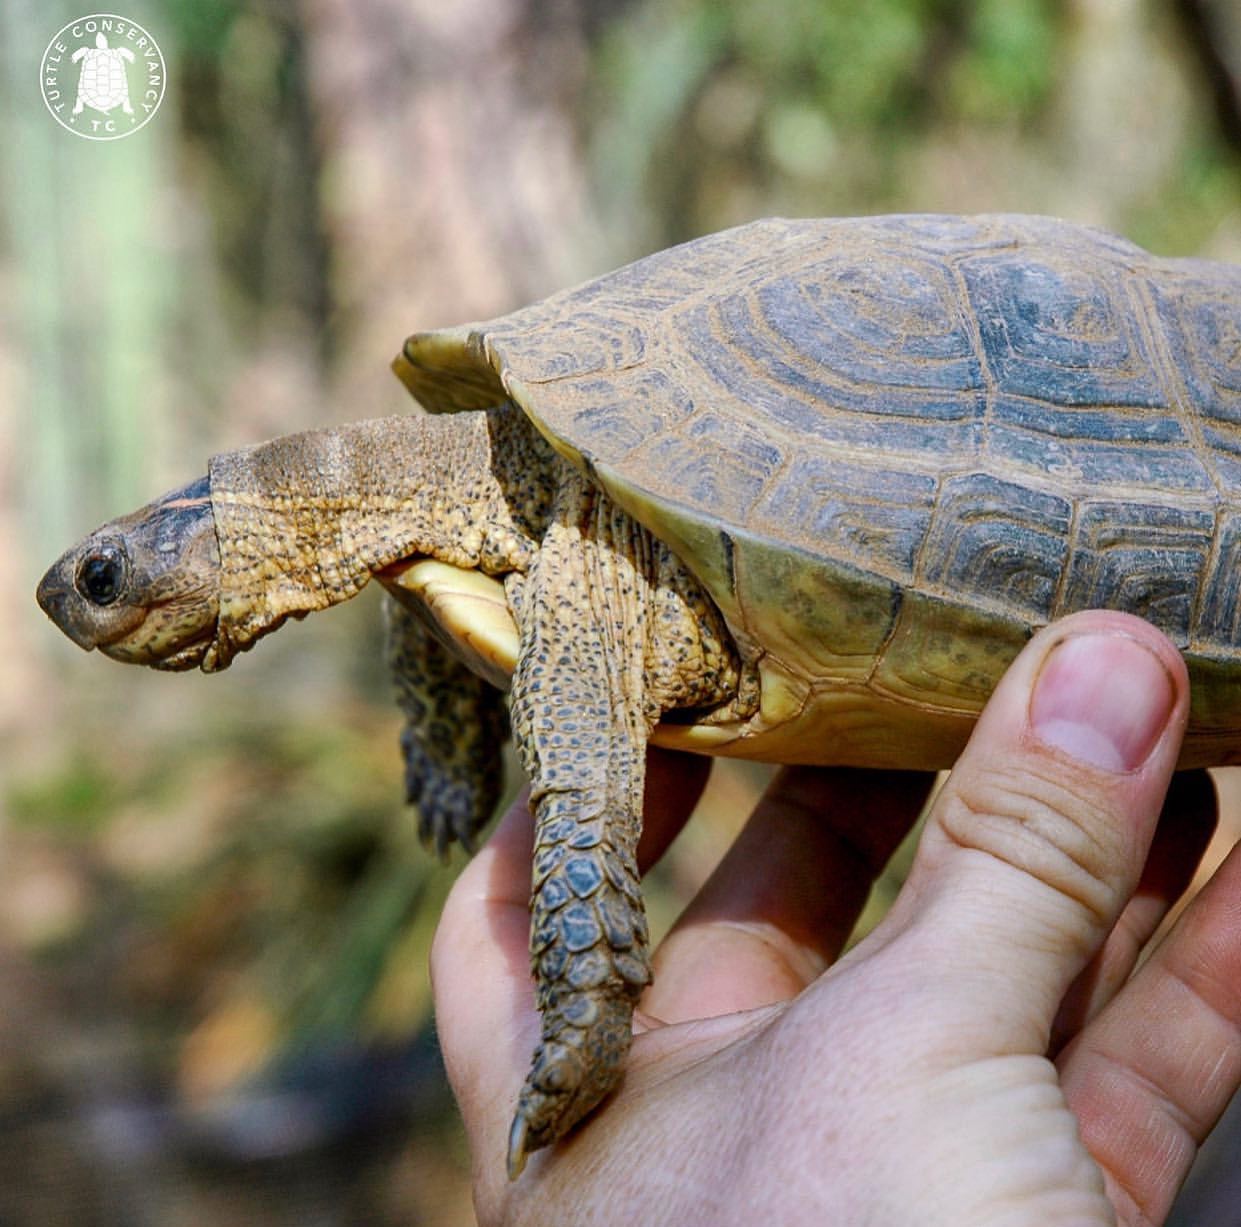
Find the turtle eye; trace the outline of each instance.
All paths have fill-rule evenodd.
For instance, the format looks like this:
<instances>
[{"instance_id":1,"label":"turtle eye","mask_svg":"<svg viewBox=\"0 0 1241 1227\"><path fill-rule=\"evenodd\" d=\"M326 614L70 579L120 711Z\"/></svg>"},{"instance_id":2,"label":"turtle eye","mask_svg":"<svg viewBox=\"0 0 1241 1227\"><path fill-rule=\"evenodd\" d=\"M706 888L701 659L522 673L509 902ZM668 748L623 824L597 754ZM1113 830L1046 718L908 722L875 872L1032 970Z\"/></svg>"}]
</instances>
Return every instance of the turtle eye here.
<instances>
[{"instance_id":1,"label":"turtle eye","mask_svg":"<svg viewBox=\"0 0 1241 1227\"><path fill-rule=\"evenodd\" d=\"M103 546L86 557L79 566L76 583L79 592L97 606L106 606L116 601L123 591L127 576L127 561L123 553L116 546Z\"/></svg>"}]
</instances>

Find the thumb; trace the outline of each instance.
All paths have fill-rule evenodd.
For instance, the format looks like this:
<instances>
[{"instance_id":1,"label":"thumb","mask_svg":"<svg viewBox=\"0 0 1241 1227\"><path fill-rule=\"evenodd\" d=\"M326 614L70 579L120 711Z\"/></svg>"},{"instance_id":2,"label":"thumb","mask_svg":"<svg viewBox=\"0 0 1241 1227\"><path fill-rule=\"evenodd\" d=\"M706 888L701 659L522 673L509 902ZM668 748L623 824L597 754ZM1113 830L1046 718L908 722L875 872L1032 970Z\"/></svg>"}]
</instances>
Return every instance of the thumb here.
<instances>
[{"instance_id":1,"label":"thumb","mask_svg":"<svg viewBox=\"0 0 1241 1227\"><path fill-rule=\"evenodd\" d=\"M1037 634L1010 668L984 711L969 744L935 800L907 887L892 918L896 932L905 927L930 943L930 970L937 959L961 990L957 1005L970 1032L981 1026L987 1050L1045 1052L1052 1020L1068 986L1103 942L1138 882L1179 751L1188 711L1188 680L1183 660L1170 642L1149 624L1128 615L1096 611L1071 616Z\"/></svg>"}]
</instances>

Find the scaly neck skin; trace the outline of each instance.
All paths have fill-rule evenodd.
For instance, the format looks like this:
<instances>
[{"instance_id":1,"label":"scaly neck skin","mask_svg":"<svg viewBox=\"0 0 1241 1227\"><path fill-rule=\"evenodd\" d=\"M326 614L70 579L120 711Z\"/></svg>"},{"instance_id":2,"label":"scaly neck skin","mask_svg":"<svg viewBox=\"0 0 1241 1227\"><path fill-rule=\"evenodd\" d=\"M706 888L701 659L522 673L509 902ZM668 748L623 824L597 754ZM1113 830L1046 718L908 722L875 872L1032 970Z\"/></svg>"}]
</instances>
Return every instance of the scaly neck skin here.
<instances>
[{"instance_id":1,"label":"scaly neck skin","mask_svg":"<svg viewBox=\"0 0 1241 1227\"><path fill-rule=\"evenodd\" d=\"M508 404L492 410L445 415L404 415L293 435L214 458L208 469L221 563L220 609L216 640L203 662L204 671L216 670L289 617L328 607L355 595L377 571L410 557L423 556L496 574L526 568L536 549L549 506L554 455L520 411Z\"/></svg>"}]
</instances>

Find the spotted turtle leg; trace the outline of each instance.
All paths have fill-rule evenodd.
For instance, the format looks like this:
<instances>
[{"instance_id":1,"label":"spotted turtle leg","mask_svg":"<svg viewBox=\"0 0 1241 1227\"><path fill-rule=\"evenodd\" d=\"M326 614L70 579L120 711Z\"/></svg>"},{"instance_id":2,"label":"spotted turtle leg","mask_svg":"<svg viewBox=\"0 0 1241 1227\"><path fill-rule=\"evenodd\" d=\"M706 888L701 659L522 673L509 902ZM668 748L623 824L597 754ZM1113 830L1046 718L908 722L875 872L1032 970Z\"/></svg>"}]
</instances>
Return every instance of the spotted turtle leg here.
<instances>
[{"instance_id":1,"label":"spotted turtle leg","mask_svg":"<svg viewBox=\"0 0 1241 1227\"><path fill-rule=\"evenodd\" d=\"M640 831L646 745L655 717L644 698L646 625L650 611L639 554L650 540L582 478L566 482L538 558L526 581L519 615L522 645L513 681L513 731L529 778L536 829L532 883L531 961L543 1031L509 1133L508 1171L515 1179L531 1151L555 1142L600 1101L618 1082L630 1045L633 1006L650 979L647 926L640 893L636 848Z\"/></svg>"},{"instance_id":2,"label":"spotted turtle leg","mask_svg":"<svg viewBox=\"0 0 1241 1227\"><path fill-rule=\"evenodd\" d=\"M509 733L504 695L452 655L417 611L394 596L386 595L387 654L405 724L400 739L404 757L407 801L418 809L420 838L444 860L454 841L472 853L477 836L493 814L502 791L502 747Z\"/></svg>"}]
</instances>

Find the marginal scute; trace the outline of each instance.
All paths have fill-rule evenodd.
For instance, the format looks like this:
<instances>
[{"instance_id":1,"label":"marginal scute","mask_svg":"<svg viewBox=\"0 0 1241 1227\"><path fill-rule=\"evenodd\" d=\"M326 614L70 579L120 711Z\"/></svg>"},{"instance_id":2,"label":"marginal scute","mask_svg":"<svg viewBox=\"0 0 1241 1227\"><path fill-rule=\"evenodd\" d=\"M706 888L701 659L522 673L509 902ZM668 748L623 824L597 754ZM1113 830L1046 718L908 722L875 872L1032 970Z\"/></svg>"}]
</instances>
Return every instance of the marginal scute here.
<instances>
[{"instance_id":1,"label":"marginal scute","mask_svg":"<svg viewBox=\"0 0 1241 1227\"><path fill-rule=\"evenodd\" d=\"M887 696L953 713L977 714L1030 634L1029 624L993 609L974 608L922 593L906 592L895 631L881 654L872 678L872 688Z\"/></svg>"},{"instance_id":2,"label":"marginal scute","mask_svg":"<svg viewBox=\"0 0 1241 1227\"><path fill-rule=\"evenodd\" d=\"M408 339L402 351L393 362L393 371L423 407L432 412L452 412L490 408L504 399L504 391L498 376L486 362L480 335L468 327L416 334Z\"/></svg>"},{"instance_id":3,"label":"marginal scute","mask_svg":"<svg viewBox=\"0 0 1241 1227\"><path fill-rule=\"evenodd\" d=\"M900 606L900 591L897 583L852 565L829 561L795 550L776 551L766 542L738 537L736 544L736 573L744 624L754 638L762 642L767 652L809 680L865 681L891 631ZM764 709L769 720L771 709L764 688Z\"/></svg>"},{"instance_id":4,"label":"marginal scute","mask_svg":"<svg viewBox=\"0 0 1241 1227\"><path fill-rule=\"evenodd\" d=\"M788 665L770 653L760 660L758 668L762 681L761 700L758 714L753 723L757 732L789 728L804 710L811 690L798 665Z\"/></svg>"},{"instance_id":5,"label":"marginal scute","mask_svg":"<svg viewBox=\"0 0 1241 1227\"><path fill-rule=\"evenodd\" d=\"M1195 752L1200 765L1221 765L1241 763L1241 748L1238 744L1237 730L1241 725L1241 687L1237 683L1238 661L1210 659L1197 655L1187 655L1187 661L1190 683L1190 722L1202 744Z\"/></svg>"}]
</instances>

